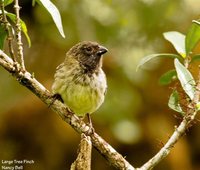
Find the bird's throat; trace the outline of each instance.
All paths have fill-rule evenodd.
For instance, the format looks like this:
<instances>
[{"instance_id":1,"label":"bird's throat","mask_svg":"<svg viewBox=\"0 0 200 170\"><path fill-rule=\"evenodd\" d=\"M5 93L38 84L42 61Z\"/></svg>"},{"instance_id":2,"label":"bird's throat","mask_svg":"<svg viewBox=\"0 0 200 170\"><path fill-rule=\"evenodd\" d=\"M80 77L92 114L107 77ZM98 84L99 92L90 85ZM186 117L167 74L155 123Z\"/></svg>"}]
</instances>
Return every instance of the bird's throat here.
<instances>
[{"instance_id":1,"label":"bird's throat","mask_svg":"<svg viewBox=\"0 0 200 170\"><path fill-rule=\"evenodd\" d=\"M83 63L81 67L83 68L85 74L89 74L90 75L98 71L102 66L102 61L101 57L95 57L95 59L91 60L86 61L88 62Z\"/></svg>"}]
</instances>

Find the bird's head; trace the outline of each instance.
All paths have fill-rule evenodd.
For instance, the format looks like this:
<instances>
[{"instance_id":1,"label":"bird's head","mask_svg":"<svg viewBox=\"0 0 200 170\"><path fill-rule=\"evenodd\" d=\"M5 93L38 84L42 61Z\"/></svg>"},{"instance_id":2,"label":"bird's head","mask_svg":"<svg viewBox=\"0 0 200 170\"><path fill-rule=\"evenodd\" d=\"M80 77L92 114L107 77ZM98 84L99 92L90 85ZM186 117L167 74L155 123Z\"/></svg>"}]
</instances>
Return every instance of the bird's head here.
<instances>
[{"instance_id":1,"label":"bird's head","mask_svg":"<svg viewBox=\"0 0 200 170\"><path fill-rule=\"evenodd\" d=\"M108 50L104 47L95 42L88 41L84 41L75 45L68 51L67 56L69 56L73 58L78 61L78 62L82 68L83 68L85 72L93 72L100 67L101 67L102 64L100 63L102 62L101 59L102 55L106 53Z\"/></svg>"}]
</instances>

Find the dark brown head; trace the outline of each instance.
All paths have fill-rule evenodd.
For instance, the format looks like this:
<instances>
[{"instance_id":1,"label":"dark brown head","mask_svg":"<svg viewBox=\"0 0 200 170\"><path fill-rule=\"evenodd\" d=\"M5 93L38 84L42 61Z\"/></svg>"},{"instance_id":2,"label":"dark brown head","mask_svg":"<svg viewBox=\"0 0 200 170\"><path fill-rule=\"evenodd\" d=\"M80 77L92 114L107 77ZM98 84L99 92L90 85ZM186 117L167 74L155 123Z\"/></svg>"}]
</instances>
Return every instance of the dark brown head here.
<instances>
[{"instance_id":1,"label":"dark brown head","mask_svg":"<svg viewBox=\"0 0 200 170\"><path fill-rule=\"evenodd\" d=\"M84 70L84 72L88 72L93 73L97 68L101 67L101 56L107 52L108 50L104 47L95 42L88 41L84 41L75 45L68 51L67 55L68 55L74 58L78 61L80 65Z\"/></svg>"}]
</instances>

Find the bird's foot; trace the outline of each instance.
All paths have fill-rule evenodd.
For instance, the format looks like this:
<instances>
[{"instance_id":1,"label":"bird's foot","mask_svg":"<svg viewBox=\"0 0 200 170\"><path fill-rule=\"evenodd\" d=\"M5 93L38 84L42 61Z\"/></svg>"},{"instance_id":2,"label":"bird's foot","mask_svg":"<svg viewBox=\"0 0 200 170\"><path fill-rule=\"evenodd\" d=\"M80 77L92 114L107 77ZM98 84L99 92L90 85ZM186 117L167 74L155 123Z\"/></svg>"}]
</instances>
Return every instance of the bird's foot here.
<instances>
[{"instance_id":1,"label":"bird's foot","mask_svg":"<svg viewBox=\"0 0 200 170\"><path fill-rule=\"evenodd\" d=\"M56 93L57 94L52 94L54 95L49 97L53 99L52 100L49 105L48 107L52 107L50 106L56 101L54 100L58 100L62 102L63 104L64 102L60 94Z\"/></svg>"}]
</instances>

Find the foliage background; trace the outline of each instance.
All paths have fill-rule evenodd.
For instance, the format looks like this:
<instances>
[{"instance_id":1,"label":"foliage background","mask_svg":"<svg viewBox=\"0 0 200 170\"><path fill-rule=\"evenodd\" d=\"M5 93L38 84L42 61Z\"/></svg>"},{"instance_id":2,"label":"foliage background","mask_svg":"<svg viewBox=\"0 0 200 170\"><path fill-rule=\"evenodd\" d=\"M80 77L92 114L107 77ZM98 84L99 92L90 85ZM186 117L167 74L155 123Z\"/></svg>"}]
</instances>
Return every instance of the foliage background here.
<instances>
[{"instance_id":1,"label":"foliage background","mask_svg":"<svg viewBox=\"0 0 200 170\"><path fill-rule=\"evenodd\" d=\"M163 32L175 30L186 33L193 19L197 19L199 15L200 4L195 0L132 0L116 1L108 0L83 1L77 0L57 0L53 1L61 12L66 38L64 39L60 36L49 14L41 6L32 7L29 0L20 1L22 7L21 11L22 19L26 22L32 42L33 47L29 48L24 38L25 60L27 70L34 73L35 77L49 89L51 89L55 69L64 59L66 51L77 42L84 40L97 41L108 48L109 52L104 58L104 69L106 73L108 82L108 90L105 103L92 117L96 131L129 161L134 166L140 166L154 155L162 146L174 129L174 125L180 123L181 117L167 107L168 98L173 88L173 84L169 86L161 86L158 82L159 77L167 70L173 67L171 59L157 60L145 65L142 70L135 72L136 66L141 58L152 53L167 52L174 52L173 48L162 36ZM21 86L4 70L0 67L0 160L26 159L35 161L34 165L25 165L24 170L42 170L69 169L71 163L75 160L80 137L72 128L61 120L56 114L52 112L28 90ZM157 166L156 170L166 169L171 170L191 170L200 169L200 127L197 119L196 123L178 143L169 156ZM93 149L92 169L104 169L109 170L114 169ZM7 10L14 10L10 5ZM200 50L198 46L196 51Z\"/></svg>"}]
</instances>

